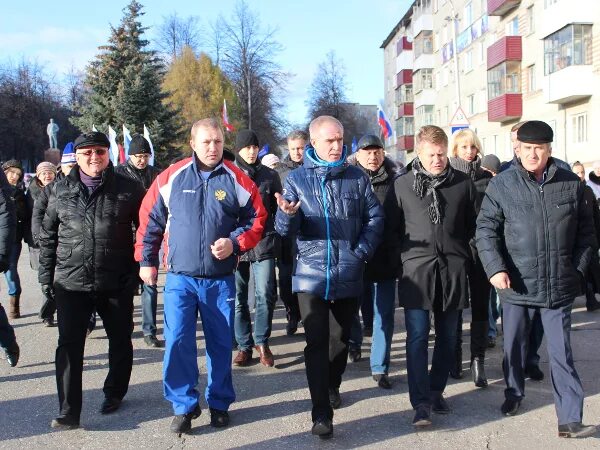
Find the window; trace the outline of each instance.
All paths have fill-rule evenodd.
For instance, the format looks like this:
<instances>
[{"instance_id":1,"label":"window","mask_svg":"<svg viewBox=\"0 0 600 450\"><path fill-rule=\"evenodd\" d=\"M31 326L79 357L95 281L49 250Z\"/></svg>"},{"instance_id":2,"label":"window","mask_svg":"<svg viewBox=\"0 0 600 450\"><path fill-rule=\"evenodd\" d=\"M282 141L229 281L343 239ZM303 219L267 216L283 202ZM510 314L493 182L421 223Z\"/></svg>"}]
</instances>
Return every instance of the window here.
<instances>
[{"instance_id":1,"label":"window","mask_svg":"<svg viewBox=\"0 0 600 450\"><path fill-rule=\"evenodd\" d=\"M424 105L417 108L415 112L415 120L419 125L419 127L426 125L430 125L433 124L434 114L434 105Z\"/></svg>"},{"instance_id":2,"label":"window","mask_svg":"<svg viewBox=\"0 0 600 450\"><path fill-rule=\"evenodd\" d=\"M533 92L537 89L536 82L535 69L535 65L532 65L527 68L527 92Z\"/></svg>"},{"instance_id":3,"label":"window","mask_svg":"<svg viewBox=\"0 0 600 450\"><path fill-rule=\"evenodd\" d=\"M416 36L413 43L414 57L416 59L420 56L424 54L433 54L433 32L430 30L424 30Z\"/></svg>"},{"instance_id":4,"label":"window","mask_svg":"<svg viewBox=\"0 0 600 450\"><path fill-rule=\"evenodd\" d=\"M582 143L587 142L587 113L581 113L583 114L572 115L572 129L573 143Z\"/></svg>"},{"instance_id":5,"label":"window","mask_svg":"<svg viewBox=\"0 0 600 450\"><path fill-rule=\"evenodd\" d=\"M464 9L463 18L463 30L467 28L471 25L473 21L472 16L473 18L472 11L472 3L470 2L465 5Z\"/></svg>"},{"instance_id":6,"label":"window","mask_svg":"<svg viewBox=\"0 0 600 450\"><path fill-rule=\"evenodd\" d=\"M478 44L479 48L479 57L480 65L485 63L486 61L486 47L483 40Z\"/></svg>"},{"instance_id":7,"label":"window","mask_svg":"<svg viewBox=\"0 0 600 450\"><path fill-rule=\"evenodd\" d=\"M463 57L464 65L464 71L467 72L471 71L473 68L473 52L472 48L465 52L465 53Z\"/></svg>"},{"instance_id":8,"label":"window","mask_svg":"<svg viewBox=\"0 0 600 450\"><path fill-rule=\"evenodd\" d=\"M472 94L468 96L467 97L467 113L470 117L471 116L476 113L475 102L475 96L476 95Z\"/></svg>"},{"instance_id":9,"label":"window","mask_svg":"<svg viewBox=\"0 0 600 450\"><path fill-rule=\"evenodd\" d=\"M526 13L526 18L528 29L528 34L531 34L535 32L535 24L533 11L534 7L533 3L532 5L527 8Z\"/></svg>"},{"instance_id":10,"label":"window","mask_svg":"<svg viewBox=\"0 0 600 450\"><path fill-rule=\"evenodd\" d=\"M406 84L401 86L396 91L396 103L399 104L408 103L412 103L414 99L413 97L412 84Z\"/></svg>"},{"instance_id":11,"label":"window","mask_svg":"<svg viewBox=\"0 0 600 450\"><path fill-rule=\"evenodd\" d=\"M396 121L396 132L397 136L409 136L414 135L414 118L411 116L403 116Z\"/></svg>"},{"instance_id":12,"label":"window","mask_svg":"<svg viewBox=\"0 0 600 450\"><path fill-rule=\"evenodd\" d=\"M496 66L492 69L488 71L488 99L490 100L508 93L520 93L520 61L507 61Z\"/></svg>"},{"instance_id":13,"label":"window","mask_svg":"<svg viewBox=\"0 0 600 450\"><path fill-rule=\"evenodd\" d=\"M433 89L433 69L422 69L417 71L413 73L414 93L418 92L424 89Z\"/></svg>"},{"instance_id":14,"label":"window","mask_svg":"<svg viewBox=\"0 0 600 450\"><path fill-rule=\"evenodd\" d=\"M506 35L509 36L518 36L519 34L519 19L517 14L515 17L506 24Z\"/></svg>"},{"instance_id":15,"label":"window","mask_svg":"<svg viewBox=\"0 0 600 450\"><path fill-rule=\"evenodd\" d=\"M571 24L552 34L544 39L544 73L547 75L572 65L588 65L592 64L592 25L575 24Z\"/></svg>"}]
</instances>

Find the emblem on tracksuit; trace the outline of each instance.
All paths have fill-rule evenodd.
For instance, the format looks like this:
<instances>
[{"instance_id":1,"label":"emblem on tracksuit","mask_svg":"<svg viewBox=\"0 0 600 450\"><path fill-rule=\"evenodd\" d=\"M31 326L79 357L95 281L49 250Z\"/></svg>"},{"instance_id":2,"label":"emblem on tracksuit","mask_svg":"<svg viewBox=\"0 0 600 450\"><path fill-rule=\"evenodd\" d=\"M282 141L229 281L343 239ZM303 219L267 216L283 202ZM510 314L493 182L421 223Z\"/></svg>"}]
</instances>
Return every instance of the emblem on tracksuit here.
<instances>
[{"instance_id":1,"label":"emblem on tracksuit","mask_svg":"<svg viewBox=\"0 0 600 450\"><path fill-rule=\"evenodd\" d=\"M224 190L220 190L220 189L215 191L215 198L220 201L224 200L226 197L226 193Z\"/></svg>"}]
</instances>

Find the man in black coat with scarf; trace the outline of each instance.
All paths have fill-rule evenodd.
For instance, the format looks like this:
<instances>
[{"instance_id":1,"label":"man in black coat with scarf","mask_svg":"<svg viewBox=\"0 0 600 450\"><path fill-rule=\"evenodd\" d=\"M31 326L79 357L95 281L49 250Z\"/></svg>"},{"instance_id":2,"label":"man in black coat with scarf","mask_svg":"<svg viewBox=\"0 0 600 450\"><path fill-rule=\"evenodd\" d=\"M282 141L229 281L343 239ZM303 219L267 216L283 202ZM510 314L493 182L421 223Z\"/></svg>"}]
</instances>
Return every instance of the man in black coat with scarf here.
<instances>
[{"instance_id":1,"label":"man in black coat with scarf","mask_svg":"<svg viewBox=\"0 0 600 450\"><path fill-rule=\"evenodd\" d=\"M440 414L446 414L451 411L442 394L446 386L456 344L457 322L460 310L468 307L468 274L471 258L469 243L474 234L476 217L475 208L476 190L469 176L452 168L448 162L448 137L440 127L428 125L421 128L417 134L417 157L407 167L407 173L394 182L394 195L387 196L385 205L386 217L395 221L393 236L384 237L384 245L399 244L403 273L398 285L400 304L405 310L407 365L410 402L416 411L412 425L419 427L431 425L431 410ZM436 335L431 369L428 373L428 340L430 328L429 315L433 311Z\"/></svg>"},{"instance_id":2,"label":"man in black coat with scarf","mask_svg":"<svg viewBox=\"0 0 600 450\"><path fill-rule=\"evenodd\" d=\"M506 385L505 400L500 411L508 417L517 414L524 395L525 368L529 331L534 314L540 315L547 341L550 370L557 414L559 437L577 438L590 436L596 431L595 427L582 425L584 391L575 368L570 342L571 312L574 298L578 295L596 243L593 228L592 210L583 203L584 187L575 174L558 166L551 156L552 128L542 121L528 121L518 129L519 152L513 168L498 175L490 182L478 217L476 238L480 259L492 285L496 288L503 304L504 353L503 368Z\"/></svg>"}]
</instances>

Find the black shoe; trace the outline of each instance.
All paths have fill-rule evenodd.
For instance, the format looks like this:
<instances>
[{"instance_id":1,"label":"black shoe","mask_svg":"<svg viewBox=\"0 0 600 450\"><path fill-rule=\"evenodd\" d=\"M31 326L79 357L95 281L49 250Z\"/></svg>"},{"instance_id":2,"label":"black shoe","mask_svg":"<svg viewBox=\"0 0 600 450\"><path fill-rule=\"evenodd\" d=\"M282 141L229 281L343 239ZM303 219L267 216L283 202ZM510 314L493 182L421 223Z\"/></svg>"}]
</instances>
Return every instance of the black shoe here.
<instances>
[{"instance_id":1,"label":"black shoe","mask_svg":"<svg viewBox=\"0 0 600 450\"><path fill-rule=\"evenodd\" d=\"M298 319L294 318L290 318L287 323L286 328L286 335L291 336L295 334L297 330L298 326Z\"/></svg>"},{"instance_id":2,"label":"black shoe","mask_svg":"<svg viewBox=\"0 0 600 450\"><path fill-rule=\"evenodd\" d=\"M51 428L62 430L69 430L76 429L80 427L79 420L74 418L70 416L59 416L51 421Z\"/></svg>"},{"instance_id":3,"label":"black shoe","mask_svg":"<svg viewBox=\"0 0 600 450\"><path fill-rule=\"evenodd\" d=\"M227 411L224 411L213 408L209 408L211 417L210 422L210 426L217 428L223 428L228 426L230 421L229 416Z\"/></svg>"},{"instance_id":4,"label":"black shoe","mask_svg":"<svg viewBox=\"0 0 600 450\"><path fill-rule=\"evenodd\" d=\"M501 411L503 415L508 416L512 416L516 415L519 409L520 405L520 400L506 399L502 405L501 407Z\"/></svg>"},{"instance_id":5,"label":"black shoe","mask_svg":"<svg viewBox=\"0 0 600 450\"><path fill-rule=\"evenodd\" d=\"M487 339L487 347L490 348L494 348L496 345L496 338L491 336L490 335Z\"/></svg>"},{"instance_id":6,"label":"black shoe","mask_svg":"<svg viewBox=\"0 0 600 450\"><path fill-rule=\"evenodd\" d=\"M361 349L358 347L350 347L348 351L348 360L351 362L356 362L360 361L361 357Z\"/></svg>"},{"instance_id":7,"label":"black shoe","mask_svg":"<svg viewBox=\"0 0 600 450\"><path fill-rule=\"evenodd\" d=\"M320 417L313 422L311 433L317 436L322 439L330 439L333 435L333 425L331 420L325 417Z\"/></svg>"},{"instance_id":8,"label":"black shoe","mask_svg":"<svg viewBox=\"0 0 600 450\"><path fill-rule=\"evenodd\" d=\"M540 370L539 366L535 365L536 366L532 366L526 367L525 372L526 377L529 377L531 380L536 381L542 381L544 378L544 373Z\"/></svg>"},{"instance_id":9,"label":"black shoe","mask_svg":"<svg viewBox=\"0 0 600 450\"><path fill-rule=\"evenodd\" d=\"M157 348L161 348L164 347L164 341L159 340L156 336L152 335L146 335L145 337L144 335L144 340L145 344L149 347Z\"/></svg>"},{"instance_id":10,"label":"black shoe","mask_svg":"<svg viewBox=\"0 0 600 450\"><path fill-rule=\"evenodd\" d=\"M488 381L485 373L484 362L484 357L477 357L472 360L471 365L471 369L473 381L476 387L485 388L488 386Z\"/></svg>"},{"instance_id":11,"label":"black shoe","mask_svg":"<svg viewBox=\"0 0 600 450\"><path fill-rule=\"evenodd\" d=\"M427 405L421 405L416 408L416 412L412 424L416 427L426 427L431 425L431 407Z\"/></svg>"},{"instance_id":12,"label":"black shoe","mask_svg":"<svg viewBox=\"0 0 600 450\"><path fill-rule=\"evenodd\" d=\"M170 427L170 431L174 433L180 434L189 432L191 429L191 420L198 418L201 414L201 410L200 405L196 404L195 408L191 411L185 414L175 415L171 423Z\"/></svg>"},{"instance_id":13,"label":"black shoe","mask_svg":"<svg viewBox=\"0 0 600 450\"><path fill-rule=\"evenodd\" d=\"M586 304L586 308L588 312L592 312L596 311L600 309L600 302L599 302L594 299L593 301L589 302Z\"/></svg>"},{"instance_id":14,"label":"black shoe","mask_svg":"<svg viewBox=\"0 0 600 450\"><path fill-rule=\"evenodd\" d=\"M571 423L563 425L558 425L558 436L564 438L584 438L589 437L595 434L597 430L596 426L587 426L580 423Z\"/></svg>"},{"instance_id":15,"label":"black shoe","mask_svg":"<svg viewBox=\"0 0 600 450\"><path fill-rule=\"evenodd\" d=\"M120 406L122 402L122 400L118 398L114 397L106 397L103 402L100 409L100 413L103 414L109 414L114 412L119 409Z\"/></svg>"},{"instance_id":16,"label":"black shoe","mask_svg":"<svg viewBox=\"0 0 600 450\"><path fill-rule=\"evenodd\" d=\"M437 394L433 394L431 399L432 403L431 409L438 414L449 414L451 411L451 409L441 393Z\"/></svg>"},{"instance_id":17,"label":"black shoe","mask_svg":"<svg viewBox=\"0 0 600 450\"><path fill-rule=\"evenodd\" d=\"M373 328L371 327L363 327L363 336L366 337L372 337L373 332Z\"/></svg>"},{"instance_id":18,"label":"black shoe","mask_svg":"<svg viewBox=\"0 0 600 450\"><path fill-rule=\"evenodd\" d=\"M20 350L19 346L15 343L13 347L10 349L4 349L5 354L8 362L11 367L15 367L17 365L19 358L20 354Z\"/></svg>"},{"instance_id":19,"label":"black shoe","mask_svg":"<svg viewBox=\"0 0 600 450\"><path fill-rule=\"evenodd\" d=\"M392 385L387 374L375 374L374 373L373 378L377 383L380 388L387 389L391 389Z\"/></svg>"},{"instance_id":20,"label":"black shoe","mask_svg":"<svg viewBox=\"0 0 600 450\"><path fill-rule=\"evenodd\" d=\"M329 401L330 405L333 409L337 409L341 406L342 402L341 397L339 392L339 388L331 388L330 386L329 391Z\"/></svg>"},{"instance_id":21,"label":"black shoe","mask_svg":"<svg viewBox=\"0 0 600 450\"><path fill-rule=\"evenodd\" d=\"M48 317L50 318L44 318L42 322L45 327L55 327L56 325L53 317Z\"/></svg>"}]
</instances>

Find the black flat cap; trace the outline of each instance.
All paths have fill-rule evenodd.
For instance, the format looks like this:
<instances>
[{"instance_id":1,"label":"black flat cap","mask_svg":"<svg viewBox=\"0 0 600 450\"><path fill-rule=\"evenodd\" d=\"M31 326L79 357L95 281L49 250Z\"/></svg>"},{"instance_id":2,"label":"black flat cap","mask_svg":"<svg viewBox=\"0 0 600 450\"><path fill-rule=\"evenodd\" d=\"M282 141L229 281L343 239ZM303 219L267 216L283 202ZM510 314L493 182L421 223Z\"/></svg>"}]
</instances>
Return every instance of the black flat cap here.
<instances>
[{"instance_id":1,"label":"black flat cap","mask_svg":"<svg viewBox=\"0 0 600 450\"><path fill-rule=\"evenodd\" d=\"M517 140L526 143L541 144L553 142L553 130L548 124L542 121L533 120L524 123L517 132Z\"/></svg>"},{"instance_id":2,"label":"black flat cap","mask_svg":"<svg viewBox=\"0 0 600 450\"><path fill-rule=\"evenodd\" d=\"M151 154L152 152L149 142L147 141L145 137L139 134L134 134L131 141L129 146L128 155L147 154Z\"/></svg>"},{"instance_id":3,"label":"black flat cap","mask_svg":"<svg viewBox=\"0 0 600 450\"><path fill-rule=\"evenodd\" d=\"M74 149L76 150L81 147L98 146L109 148L110 146L110 142L108 138L104 133L98 132L89 132L81 135L75 140L74 145Z\"/></svg>"},{"instance_id":4,"label":"black flat cap","mask_svg":"<svg viewBox=\"0 0 600 450\"><path fill-rule=\"evenodd\" d=\"M259 147L259 141L257 136L255 132L251 130L240 130L237 134L234 149L236 153L243 148L251 146L255 146Z\"/></svg>"},{"instance_id":5,"label":"black flat cap","mask_svg":"<svg viewBox=\"0 0 600 450\"><path fill-rule=\"evenodd\" d=\"M385 148L381 140L378 136L368 134L360 138L357 145L357 150L369 148Z\"/></svg>"}]
</instances>

